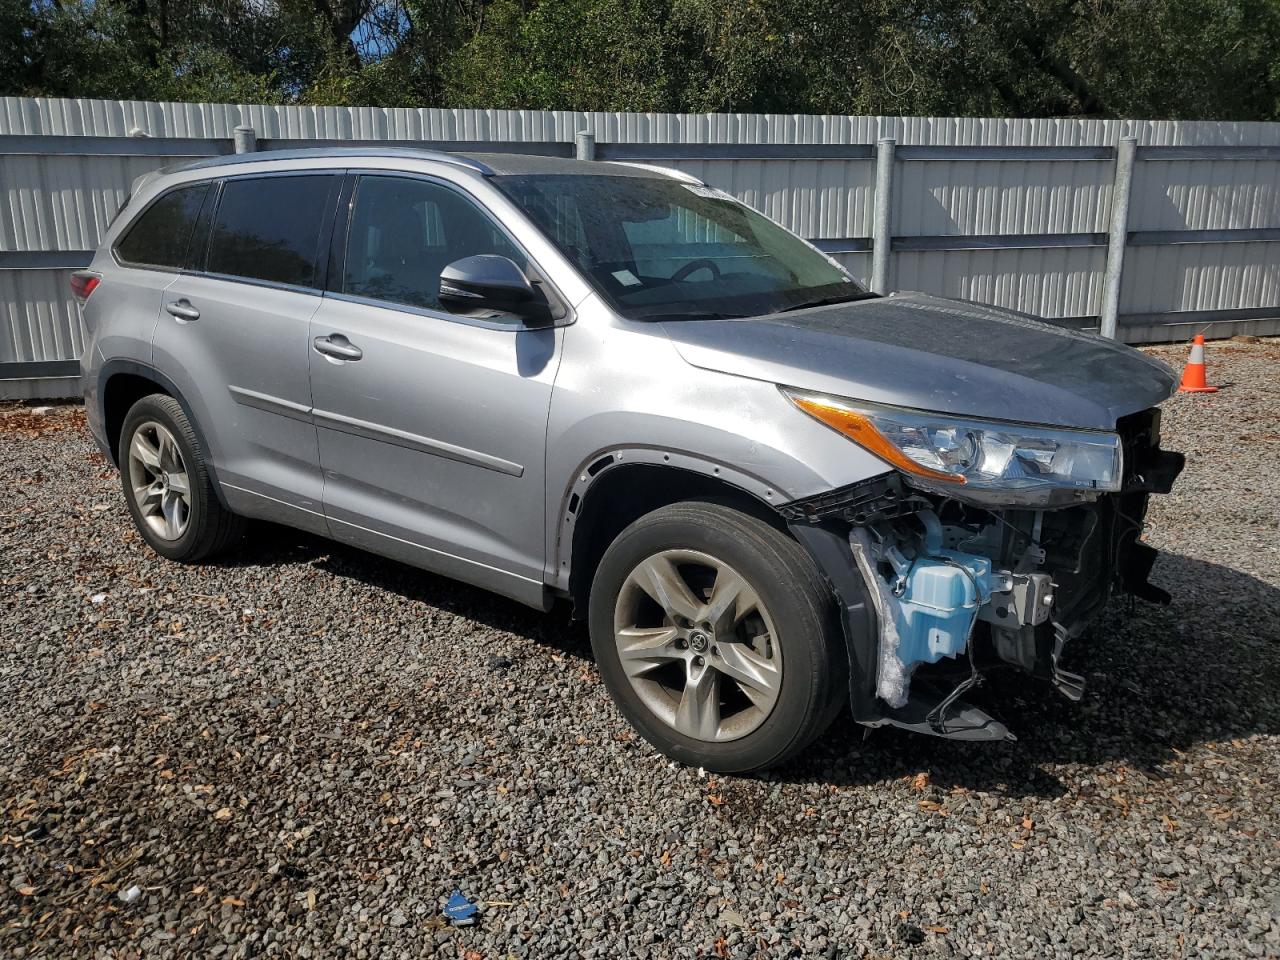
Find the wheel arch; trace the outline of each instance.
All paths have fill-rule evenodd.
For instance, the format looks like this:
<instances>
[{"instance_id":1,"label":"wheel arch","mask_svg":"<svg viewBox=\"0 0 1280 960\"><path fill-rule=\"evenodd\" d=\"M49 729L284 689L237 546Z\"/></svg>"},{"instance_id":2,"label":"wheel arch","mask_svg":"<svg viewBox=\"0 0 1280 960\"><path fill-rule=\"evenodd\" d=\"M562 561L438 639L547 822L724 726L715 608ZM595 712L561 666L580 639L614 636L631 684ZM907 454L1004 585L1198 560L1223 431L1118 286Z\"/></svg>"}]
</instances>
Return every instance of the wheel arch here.
<instances>
[{"instance_id":1,"label":"wheel arch","mask_svg":"<svg viewBox=\"0 0 1280 960\"><path fill-rule=\"evenodd\" d=\"M205 436L188 402L176 384L167 376L153 367L135 360L112 359L103 364L98 376L98 393L102 416L103 430L113 463L120 467L119 443L124 421L130 408L143 397L156 393L167 395L178 403L191 426L201 447L206 468L219 501L223 507L230 509L220 484Z\"/></svg>"},{"instance_id":2,"label":"wheel arch","mask_svg":"<svg viewBox=\"0 0 1280 960\"><path fill-rule=\"evenodd\" d=\"M757 517L789 535L787 525L773 504L787 499L776 488L732 466L708 461L691 455L651 448L625 448L603 451L584 462L562 501L555 544L553 580L557 588L566 592L573 603L575 618L584 616L595 570L605 550L621 531L643 515L668 504L689 500L724 503Z\"/></svg>"}]
</instances>

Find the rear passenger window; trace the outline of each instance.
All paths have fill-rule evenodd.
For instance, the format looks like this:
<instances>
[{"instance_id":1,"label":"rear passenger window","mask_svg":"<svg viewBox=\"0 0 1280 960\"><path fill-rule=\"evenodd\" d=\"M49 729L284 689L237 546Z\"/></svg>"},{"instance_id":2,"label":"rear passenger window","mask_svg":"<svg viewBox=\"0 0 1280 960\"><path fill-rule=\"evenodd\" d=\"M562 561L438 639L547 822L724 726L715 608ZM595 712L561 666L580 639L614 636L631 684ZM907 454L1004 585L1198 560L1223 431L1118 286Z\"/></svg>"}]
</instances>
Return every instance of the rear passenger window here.
<instances>
[{"instance_id":1,"label":"rear passenger window","mask_svg":"<svg viewBox=\"0 0 1280 960\"><path fill-rule=\"evenodd\" d=\"M133 264L179 269L184 266L190 239L204 199L209 189L208 182L172 190L153 203L127 231L116 247L117 254L122 261Z\"/></svg>"},{"instance_id":2,"label":"rear passenger window","mask_svg":"<svg viewBox=\"0 0 1280 960\"><path fill-rule=\"evenodd\" d=\"M329 193L337 178L330 174L231 179L225 182L213 226L207 270L214 273L301 286L315 286L317 281L316 270L321 227Z\"/></svg>"},{"instance_id":3,"label":"rear passenger window","mask_svg":"<svg viewBox=\"0 0 1280 960\"><path fill-rule=\"evenodd\" d=\"M474 255L494 254L510 258L523 268L527 259L474 203L456 191L430 181L384 176L367 176L360 178L348 235L342 293L424 308L441 309L438 298L441 270L453 261Z\"/></svg>"}]
</instances>

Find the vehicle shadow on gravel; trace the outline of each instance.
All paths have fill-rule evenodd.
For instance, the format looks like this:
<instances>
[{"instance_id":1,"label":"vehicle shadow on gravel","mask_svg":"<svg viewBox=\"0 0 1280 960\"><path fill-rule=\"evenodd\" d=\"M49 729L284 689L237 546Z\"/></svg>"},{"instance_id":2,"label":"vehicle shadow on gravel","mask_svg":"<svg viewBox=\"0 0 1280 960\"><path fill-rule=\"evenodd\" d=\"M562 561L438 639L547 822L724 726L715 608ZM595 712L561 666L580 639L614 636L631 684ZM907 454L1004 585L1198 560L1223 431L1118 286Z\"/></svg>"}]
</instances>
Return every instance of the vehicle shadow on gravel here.
<instances>
[{"instance_id":1,"label":"vehicle shadow on gravel","mask_svg":"<svg viewBox=\"0 0 1280 960\"><path fill-rule=\"evenodd\" d=\"M1070 649L1065 665L1088 678L1084 701L1074 704L1048 686L1014 671L998 674L972 699L1003 721L1020 738L1014 743L970 744L888 730L865 731L845 715L811 749L786 766L765 775L769 779L857 786L928 773L931 784L1046 799L1067 793L1067 786L1047 768L1065 765L1088 767L1120 763L1160 781L1173 776L1161 768L1194 746L1280 732L1280 588L1223 565L1163 552L1151 579L1175 596L1169 607L1115 600L1089 633Z\"/></svg>"},{"instance_id":2,"label":"vehicle shadow on gravel","mask_svg":"<svg viewBox=\"0 0 1280 960\"><path fill-rule=\"evenodd\" d=\"M566 610L558 608L545 614L496 594L386 558L312 534L263 522L255 522L251 528L247 546L217 561L219 567L270 567L305 564L337 577L351 579L495 629L513 633L577 659L592 660L588 634L581 624L570 624Z\"/></svg>"}]
</instances>

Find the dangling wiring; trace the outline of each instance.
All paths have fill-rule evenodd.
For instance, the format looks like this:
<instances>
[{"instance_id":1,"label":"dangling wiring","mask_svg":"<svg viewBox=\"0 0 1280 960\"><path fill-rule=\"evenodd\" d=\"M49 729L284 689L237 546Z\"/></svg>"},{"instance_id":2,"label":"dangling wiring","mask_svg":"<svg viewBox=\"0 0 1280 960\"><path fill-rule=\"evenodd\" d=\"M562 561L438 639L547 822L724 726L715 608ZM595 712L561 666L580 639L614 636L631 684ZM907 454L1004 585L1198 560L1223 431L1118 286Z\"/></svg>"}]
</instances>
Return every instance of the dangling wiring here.
<instances>
[{"instance_id":1,"label":"dangling wiring","mask_svg":"<svg viewBox=\"0 0 1280 960\"><path fill-rule=\"evenodd\" d=\"M981 685L983 678L976 666L973 639L973 634L977 619L977 608L988 601L990 597L984 597L979 584L975 577L962 565L947 557L940 557L941 561L961 571L973 586L976 601L974 614L966 633L966 646L970 671L969 677L962 681L928 713L926 720L936 732L943 734L947 733L946 720L947 714L953 705L967 692Z\"/></svg>"}]
</instances>

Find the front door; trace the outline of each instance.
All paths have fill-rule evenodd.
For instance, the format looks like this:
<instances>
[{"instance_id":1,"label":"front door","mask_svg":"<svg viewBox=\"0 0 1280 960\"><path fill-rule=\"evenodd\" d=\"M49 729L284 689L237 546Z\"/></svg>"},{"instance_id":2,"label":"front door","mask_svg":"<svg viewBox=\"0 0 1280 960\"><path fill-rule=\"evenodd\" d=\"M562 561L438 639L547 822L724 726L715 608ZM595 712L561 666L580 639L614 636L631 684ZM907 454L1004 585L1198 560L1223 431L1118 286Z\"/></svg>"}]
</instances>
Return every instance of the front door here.
<instances>
[{"instance_id":1,"label":"front door","mask_svg":"<svg viewBox=\"0 0 1280 960\"><path fill-rule=\"evenodd\" d=\"M543 599L545 443L550 396L559 358L560 329L529 329L519 319L473 320L450 315L439 306L438 294L440 270L452 261L477 254L506 255L524 267L526 257L473 199L441 181L403 175L367 174L356 180L339 277L311 322L310 374L313 409L324 476L324 508L333 536L535 604Z\"/></svg>"}]
</instances>

